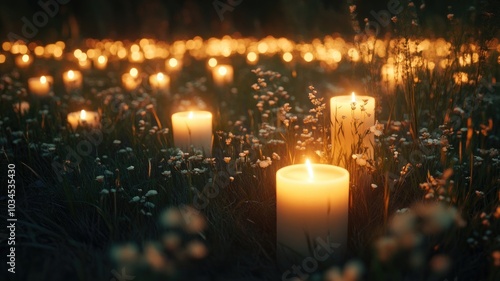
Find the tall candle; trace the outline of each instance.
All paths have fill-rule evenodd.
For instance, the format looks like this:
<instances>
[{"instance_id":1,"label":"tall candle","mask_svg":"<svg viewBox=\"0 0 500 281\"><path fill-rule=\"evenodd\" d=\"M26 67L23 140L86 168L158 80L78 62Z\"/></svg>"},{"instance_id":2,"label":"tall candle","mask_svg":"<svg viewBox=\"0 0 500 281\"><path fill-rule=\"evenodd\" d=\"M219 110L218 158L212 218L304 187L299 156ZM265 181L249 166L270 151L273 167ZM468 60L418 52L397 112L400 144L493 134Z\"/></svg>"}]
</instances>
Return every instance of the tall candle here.
<instances>
[{"instance_id":1,"label":"tall candle","mask_svg":"<svg viewBox=\"0 0 500 281\"><path fill-rule=\"evenodd\" d=\"M174 141L175 146L183 150L190 150L191 146L197 149L201 149L206 157L211 155L212 139L212 114L207 111L185 111L172 114L172 125Z\"/></svg>"},{"instance_id":2,"label":"tall candle","mask_svg":"<svg viewBox=\"0 0 500 281\"><path fill-rule=\"evenodd\" d=\"M152 89L168 91L170 87L170 76L166 75L161 72L158 73L153 75L150 75L149 79L149 83Z\"/></svg>"},{"instance_id":3,"label":"tall candle","mask_svg":"<svg viewBox=\"0 0 500 281\"><path fill-rule=\"evenodd\" d=\"M63 82L67 90L71 90L80 88L82 84L82 75L80 71L76 70L70 70L63 73Z\"/></svg>"},{"instance_id":4,"label":"tall candle","mask_svg":"<svg viewBox=\"0 0 500 281\"><path fill-rule=\"evenodd\" d=\"M51 87L53 80L52 76L40 76L42 77L37 77L29 78L28 81L28 85L29 91L33 94L40 96L46 96L50 93Z\"/></svg>"},{"instance_id":5,"label":"tall candle","mask_svg":"<svg viewBox=\"0 0 500 281\"><path fill-rule=\"evenodd\" d=\"M232 66L230 65L216 65L212 70L212 74L214 82L215 85L220 87L221 86L227 85L232 83L233 81L234 71Z\"/></svg>"},{"instance_id":6,"label":"tall candle","mask_svg":"<svg viewBox=\"0 0 500 281\"><path fill-rule=\"evenodd\" d=\"M74 131L78 126L86 126L94 128L98 128L100 124L100 118L98 113L97 112L81 110L81 111L76 112L72 112L68 114L67 119L68 122Z\"/></svg>"},{"instance_id":7,"label":"tall candle","mask_svg":"<svg viewBox=\"0 0 500 281\"><path fill-rule=\"evenodd\" d=\"M375 98L368 96L356 96L353 91L352 95L347 95L334 97L330 99L331 111L331 118L332 126L331 130L332 140L332 148L334 152L335 161L340 158L341 166L346 166L345 157L350 158L354 154L361 154L366 152L368 157L373 157L373 151L374 135L370 131L370 127L375 125ZM340 132L341 128L344 133Z\"/></svg>"},{"instance_id":8,"label":"tall candle","mask_svg":"<svg viewBox=\"0 0 500 281\"><path fill-rule=\"evenodd\" d=\"M349 172L343 168L325 164L307 164L296 164L279 169L276 174L276 195L277 233L277 252L278 262L281 266L285 266L307 257L325 256L324 243L331 247L336 247L330 258L340 258L347 246L349 185ZM310 253L309 244L314 252ZM318 245L323 243L323 249Z\"/></svg>"}]
</instances>

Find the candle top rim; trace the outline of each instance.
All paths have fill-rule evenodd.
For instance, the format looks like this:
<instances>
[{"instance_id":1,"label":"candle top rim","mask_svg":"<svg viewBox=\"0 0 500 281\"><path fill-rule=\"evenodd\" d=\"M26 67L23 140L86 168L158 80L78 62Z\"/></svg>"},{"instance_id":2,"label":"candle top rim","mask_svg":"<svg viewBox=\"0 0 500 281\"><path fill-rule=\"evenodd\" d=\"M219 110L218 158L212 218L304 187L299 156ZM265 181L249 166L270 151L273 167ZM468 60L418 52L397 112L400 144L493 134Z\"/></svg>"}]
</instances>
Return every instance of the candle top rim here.
<instances>
[{"instance_id":1,"label":"candle top rim","mask_svg":"<svg viewBox=\"0 0 500 281\"><path fill-rule=\"evenodd\" d=\"M212 113L209 111L198 110L194 110L192 111L183 111L177 112L172 114L172 118L189 118L189 115L192 114L192 117L203 118L210 118L212 117Z\"/></svg>"},{"instance_id":2,"label":"candle top rim","mask_svg":"<svg viewBox=\"0 0 500 281\"><path fill-rule=\"evenodd\" d=\"M298 182L306 184L307 183L337 183L345 179L345 180L349 181L349 172L345 169L341 167L332 165L326 164L311 163L312 168L314 173L314 179L310 179L306 164L296 164L284 167L278 170L276 174L276 178L286 182Z\"/></svg>"},{"instance_id":3,"label":"candle top rim","mask_svg":"<svg viewBox=\"0 0 500 281\"><path fill-rule=\"evenodd\" d=\"M346 101L352 102L352 95L350 94L348 95L342 95L334 96L330 99L333 100L343 101L348 100ZM366 99L370 100L371 99L375 100L375 97L366 95L361 95L355 94L356 102L362 101L362 100Z\"/></svg>"}]
</instances>

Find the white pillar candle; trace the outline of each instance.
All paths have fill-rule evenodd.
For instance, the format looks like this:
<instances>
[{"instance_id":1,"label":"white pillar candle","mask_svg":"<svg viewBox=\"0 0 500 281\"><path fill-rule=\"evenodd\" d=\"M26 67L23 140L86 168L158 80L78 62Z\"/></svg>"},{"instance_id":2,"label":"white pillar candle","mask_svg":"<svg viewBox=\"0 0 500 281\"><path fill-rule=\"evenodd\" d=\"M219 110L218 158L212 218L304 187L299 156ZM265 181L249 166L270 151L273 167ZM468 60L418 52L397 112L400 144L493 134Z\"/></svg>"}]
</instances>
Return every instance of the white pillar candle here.
<instances>
[{"instance_id":1,"label":"white pillar candle","mask_svg":"<svg viewBox=\"0 0 500 281\"><path fill-rule=\"evenodd\" d=\"M185 151L190 150L191 146L195 148L203 151L205 156L211 156L212 138L212 114L207 111L185 111L172 114L172 125L174 141L175 146Z\"/></svg>"},{"instance_id":2,"label":"white pillar candle","mask_svg":"<svg viewBox=\"0 0 500 281\"><path fill-rule=\"evenodd\" d=\"M306 257L315 257L318 250L317 245L320 240L330 245L336 245L337 247L331 257L339 259L347 247L349 187L349 172L343 168L325 164L310 164L307 160L306 164L298 164L285 167L277 171L276 176L277 251L278 263L282 265L286 265L295 260L294 255L301 260ZM324 257L324 248L320 254ZM314 252L310 252L309 244Z\"/></svg>"},{"instance_id":3,"label":"white pillar candle","mask_svg":"<svg viewBox=\"0 0 500 281\"><path fill-rule=\"evenodd\" d=\"M212 73L214 84L215 85L220 87L223 86L230 84L233 82L234 71L232 66L230 65L217 65L212 69Z\"/></svg>"},{"instance_id":4,"label":"white pillar candle","mask_svg":"<svg viewBox=\"0 0 500 281\"><path fill-rule=\"evenodd\" d=\"M63 73L63 82L67 90L71 90L80 88L82 84L82 75L80 71L76 70L70 70Z\"/></svg>"},{"instance_id":5,"label":"white pillar candle","mask_svg":"<svg viewBox=\"0 0 500 281\"><path fill-rule=\"evenodd\" d=\"M29 78L28 81L28 86L30 93L31 93L38 96L46 96L50 93L52 84L53 84L53 77L51 76L40 76L42 77L37 77Z\"/></svg>"},{"instance_id":6,"label":"white pillar candle","mask_svg":"<svg viewBox=\"0 0 500 281\"><path fill-rule=\"evenodd\" d=\"M100 127L100 118L98 112L88 111L82 110L80 111L68 113L67 120L73 130L76 130L78 126L87 126L92 128L96 128Z\"/></svg>"},{"instance_id":7,"label":"white pillar candle","mask_svg":"<svg viewBox=\"0 0 500 281\"><path fill-rule=\"evenodd\" d=\"M170 87L170 76L166 75L161 72L158 73L153 75L149 75L149 83L152 89L157 90L164 91L168 91Z\"/></svg>"},{"instance_id":8,"label":"white pillar candle","mask_svg":"<svg viewBox=\"0 0 500 281\"><path fill-rule=\"evenodd\" d=\"M332 126L331 131L332 143L335 161L340 157L341 166L345 166L344 157L352 157L352 154L361 154L366 151L368 157L373 157L373 152L374 134L370 132L370 127L375 125L375 98L368 96L356 96L353 91L352 95L347 95L334 97L330 99L331 111L331 118ZM343 133L339 132L342 127Z\"/></svg>"}]
</instances>

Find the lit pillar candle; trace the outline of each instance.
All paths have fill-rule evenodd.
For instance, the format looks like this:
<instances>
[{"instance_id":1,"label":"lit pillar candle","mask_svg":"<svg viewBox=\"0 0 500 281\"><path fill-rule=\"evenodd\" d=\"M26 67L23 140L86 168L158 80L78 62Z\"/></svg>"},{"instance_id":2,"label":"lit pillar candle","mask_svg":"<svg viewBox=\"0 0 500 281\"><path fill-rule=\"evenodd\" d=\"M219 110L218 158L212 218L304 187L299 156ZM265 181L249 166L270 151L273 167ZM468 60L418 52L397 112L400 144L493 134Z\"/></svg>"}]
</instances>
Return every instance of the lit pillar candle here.
<instances>
[{"instance_id":1,"label":"lit pillar candle","mask_svg":"<svg viewBox=\"0 0 500 281\"><path fill-rule=\"evenodd\" d=\"M296 164L279 169L276 174L276 195L277 233L277 256L279 265L284 266L306 257L325 256L325 248L319 249L318 243L324 242L329 246L336 245L331 258L340 258L347 247L349 187L349 172L343 168L325 164L311 164L308 160L305 164ZM309 244L314 252L310 252Z\"/></svg>"},{"instance_id":2,"label":"lit pillar candle","mask_svg":"<svg viewBox=\"0 0 500 281\"><path fill-rule=\"evenodd\" d=\"M163 91L168 91L170 87L170 76L166 75L161 72L158 73L153 75L150 75L149 79L149 83L152 89Z\"/></svg>"},{"instance_id":3,"label":"lit pillar candle","mask_svg":"<svg viewBox=\"0 0 500 281\"><path fill-rule=\"evenodd\" d=\"M97 112L81 110L82 111L73 112L69 113L67 117L68 122L74 131L78 126L86 126L94 128L98 128L100 123L100 119L98 114Z\"/></svg>"},{"instance_id":4,"label":"lit pillar candle","mask_svg":"<svg viewBox=\"0 0 500 281\"><path fill-rule=\"evenodd\" d=\"M167 60L166 59L165 66L169 73L175 73L179 72L182 68L182 63L179 59L175 58L171 58Z\"/></svg>"},{"instance_id":5,"label":"lit pillar candle","mask_svg":"<svg viewBox=\"0 0 500 281\"><path fill-rule=\"evenodd\" d=\"M212 114L207 111L185 111L172 114L172 125L174 141L175 146L185 151L190 150L191 146L195 148L203 151L205 156L211 156L212 138Z\"/></svg>"},{"instance_id":6,"label":"lit pillar candle","mask_svg":"<svg viewBox=\"0 0 500 281\"><path fill-rule=\"evenodd\" d=\"M125 90L131 91L135 89L141 84L142 80L137 69L135 68L131 68L129 72L122 75L122 84Z\"/></svg>"},{"instance_id":7,"label":"lit pillar candle","mask_svg":"<svg viewBox=\"0 0 500 281\"><path fill-rule=\"evenodd\" d=\"M31 65L31 64L33 60L28 54L23 54L25 55L18 56L15 58L15 62L16 66L21 68L25 68Z\"/></svg>"},{"instance_id":8,"label":"lit pillar candle","mask_svg":"<svg viewBox=\"0 0 500 281\"><path fill-rule=\"evenodd\" d=\"M233 67L230 65L218 65L212 69L212 73L214 84L217 86L224 86L232 83L233 82L233 78L234 72Z\"/></svg>"},{"instance_id":9,"label":"lit pillar candle","mask_svg":"<svg viewBox=\"0 0 500 281\"><path fill-rule=\"evenodd\" d=\"M372 145L374 141L374 134L370 132L370 127L375 125L375 98L368 96L356 96L353 91L352 95L347 95L334 97L330 99L331 111L331 115L332 129L331 127L332 143L335 160L341 159L342 166L345 166L344 157L352 157L352 154L361 154L366 150L368 156L373 158L373 149ZM341 127L343 132L339 132Z\"/></svg>"},{"instance_id":10,"label":"lit pillar candle","mask_svg":"<svg viewBox=\"0 0 500 281\"><path fill-rule=\"evenodd\" d=\"M53 78L50 76L40 76L42 77L37 77L29 78L28 81L28 87L30 92L35 95L40 96L47 96L50 92L51 90L51 86L53 82Z\"/></svg>"},{"instance_id":11,"label":"lit pillar candle","mask_svg":"<svg viewBox=\"0 0 500 281\"><path fill-rule=\"evenodd\" d=\"M63 82L67 90L71 90L80 88L82 84L82 75L80 71L74 70L70 70L63 73Z\"/></svg>"},{"instance_id":12,"label":"lit pillar candle","mask_svg":"<svg viewBox=\"0 0 500 281\"><path fill-rule=\"evenodd\" d=\"M107 66L108 58L106 56L102 55L99 55L95 61L94 60L94 65L96 69L104 70Z\"/></svg>"}]
</instances>

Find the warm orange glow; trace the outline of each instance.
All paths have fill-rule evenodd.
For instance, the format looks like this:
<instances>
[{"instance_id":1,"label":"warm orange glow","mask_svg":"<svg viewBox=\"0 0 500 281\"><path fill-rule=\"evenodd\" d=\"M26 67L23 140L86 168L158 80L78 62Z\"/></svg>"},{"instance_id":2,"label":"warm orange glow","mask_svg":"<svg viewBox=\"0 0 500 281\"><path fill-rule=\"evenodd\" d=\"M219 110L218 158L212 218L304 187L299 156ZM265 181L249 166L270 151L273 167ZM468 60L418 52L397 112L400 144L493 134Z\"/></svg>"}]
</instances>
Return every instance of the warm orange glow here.
<instances>
[{"instance_id":1,"label":"warm orange glow","mask_svg":"<svg viewBox=\"0 0 500 281\"><path fill-rule=\"evenodd\" d=\"M97 60L99 64L104 64L106 61L107 60L105 56L101 55L97 58L99 59Z\"/></svg>"},{"instance_id":2,"label":"warm orange glow","mask_svg":"<svg viewBox=\"0 0 500 281\"><path fill-rule=\"evenodd\" d=\"M247 60L250 62L255 62L257 59L257 54L254 52L249 52L247 55Z\"/></svg>"},{"instance_id":3,"label":"warm orange glow","mask_svg":"<svg viewBox=\"0 0 500 281\"><path fill-rule=\"evenodd\" d=\"M169 66L173 68L177 67L178 65L178 63L177 59L173 58L171 58L168 63L169 63Z\"/></svg>"},{"instance_id":4,"label":"warm orange glow","mask_svg":"<svg viewBox=\"0 0 500 281\"><path fill-rule=\"evenodd\" d=\"M193 115L194 115L192 111L190 111L188 117L189 119L193 119Z\"/></svg>"},{"instance_id":5,"label":"warm orange glow","mask_svg":"<svg viewBox=\"0 0 500 281\"><path fill-rule=\"evenodd\" d=\"M30 60L30 59L29 55L25 54L22 56L22 61L26 63Z\"/></svg>"},{"instance_id":6,"label":"warm orange glow","mask_svg":"<svg viewBox=\"0 0 500 281\"><path fill-rule=\"evenodd\" d=\"M45 76L41 76L40 78L40 82L43 84L47 83L47 78Z\"/></svg>"},{"instance_id":7,"label":"warm orange glow","mask_svg":"<svg viewBox=\"0 0 500 281\"><path fill-rule=\"evenodd\" d=\"M356 101L355 94L356 93L352 92L351 96L351 100L354 104Z\"/></svg>"},{"instance_id":8,"label":"warm orange glow","mask_svg":"<svg viewBox=\"0 0 500 281\"><path fill-rule=\"evenodd\" d=\"M131 68L129 72L130 74L133 78L137 78L138 74L138 72L137 68Z\"/></svg>"},{"instance_id":9,"label":"warm orange glow","mask_svg":"<svg viewBox=\"0 0 500 281\"><path fill-rule=\"evenodd\" d=\"M213 67L217 66L217 59L213 58L210 58L208 61L208 63L209 67L213 68Z\"/></svg>"},{"instance_id":10,"label":"warm orange glow","mask_svg":"<svg viewBox=\"0 0 500 281\"><path fill-rule=\"evenodd\" d=\"M311 163L310 163L309 159L306 159L305 164L308 171L310 181L314 179L314 175Z\"/></svg>"},{"instance_id":11,"label":"warm orange glow","mask_svg":"<svg viewBox=\"0 0 500 281\"><path fill-rule=\"evenodd\" d=\"M225 66L220 66L222 67L219 67L218 71L219 75L223 76L227 75L228 70L227 69Z\"/></svg>"},{"instance_id":12,"label":"warm orange glow","mask_svg":"<svg viewBox=\"0 0 500 281\"><path fill-rule=\"evenodd\" d=\"M81 110L80 115L80 120L86 120L86 115L87 115L85 110Z\"/></svg>"},{"instance_id":13,"label":"warm orange glow","mask_svg":"<svg viewBox=\"0 0 500 281\"><path fill-rule=\"evenodd\" d=\"M284 56L282 56L284 61L287 62L291 62L293 58L293 55L289 52L287 52L282 55Z\"/></svg>"},{"instance_id":14,"label":"warm orange glow","mask_svg":"<svg viewBox=\"0 0 500 281\"><path fill-rule=\"evenodd\" d=\"M75 75L73 70L69 70L67 74L67 77L72 80L75 78Z\"/></svg>"},{"instance_id":15,"label":"warm orange glow","mask_svg":"<svg viewBox=\"0 0 500 281\"><path fill-rule=\"evenodd\" d=\"M308 52L304 54L304 57L303 57L306 62L311 62L314 58L313 54L310 52Z\"/></svg>"},{"instance_id":16,"label":"warm orange glow","mask_svg":"<svg viewBox=\"0 0 500 281\"><path fill-rule=\"evenodd\" d=\"M157 73L156 77L158 81L163 81L164 79L165 78L163 73L159 72L160 73Z\"/></svg>"}]
</instances>

